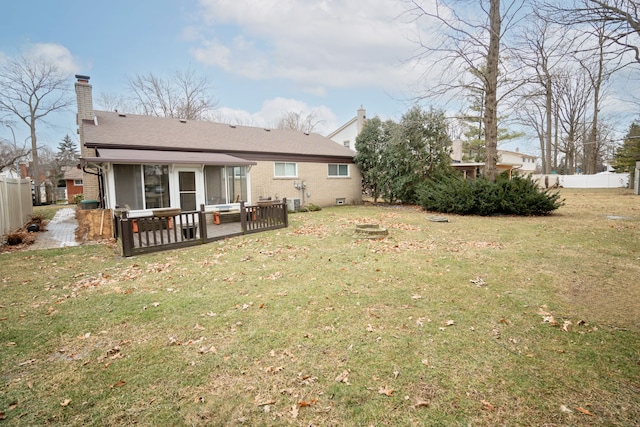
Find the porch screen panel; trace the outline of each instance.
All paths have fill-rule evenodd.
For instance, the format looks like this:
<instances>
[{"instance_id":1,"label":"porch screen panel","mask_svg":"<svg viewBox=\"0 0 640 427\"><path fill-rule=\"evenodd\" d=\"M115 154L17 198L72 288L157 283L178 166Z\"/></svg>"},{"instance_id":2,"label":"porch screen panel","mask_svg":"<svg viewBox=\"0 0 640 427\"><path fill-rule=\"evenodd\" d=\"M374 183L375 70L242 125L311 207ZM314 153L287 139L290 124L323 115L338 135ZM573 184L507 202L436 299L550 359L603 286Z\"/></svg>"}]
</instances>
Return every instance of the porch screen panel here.
<instances>
[{"instance_id":1,"label":"porch screen panel","mask_svg":"<svg viewBox=\"0 0 640 427\"><path fill-rule=\"evenodd\" d=\"M168 165L143 165L144 173L145 199L147 209L170 207L169 180Z\"/></svg>"},{"instance_id":2,"label":"porch screen panel","mask_svg":"<svg viewBox=\"0 0 640 427\"><path fill-rule=\"evenodd\" d=\"M235 202L240 200L247 201L248 190L247 192L246 167L226 167L227 175L228 193L230 198L229 202Z\"/></svg>"},{"instance_id":3,"label":"porch screen panel","mask_svg":"<svg viewBox=\"0 0 640 427\"><path fill-rule=\"evenodd\" d=\"M131 165L113 164L114 175L116 206L121 208L134 209L144 209L143 190L141 171L140 165Z\"/></svg>"},{"instance_id":4,"label":"porch screen panel","mask_svg":"<svg viewBox=\"0 0 640 427\"><path fill-rule=\"evenodd\" d=\"M204 170L205 182L205 197L207 205L226 204L227 200L225 186L224 167L220 166L205 166Z\"/></svg>"}]
</instances>

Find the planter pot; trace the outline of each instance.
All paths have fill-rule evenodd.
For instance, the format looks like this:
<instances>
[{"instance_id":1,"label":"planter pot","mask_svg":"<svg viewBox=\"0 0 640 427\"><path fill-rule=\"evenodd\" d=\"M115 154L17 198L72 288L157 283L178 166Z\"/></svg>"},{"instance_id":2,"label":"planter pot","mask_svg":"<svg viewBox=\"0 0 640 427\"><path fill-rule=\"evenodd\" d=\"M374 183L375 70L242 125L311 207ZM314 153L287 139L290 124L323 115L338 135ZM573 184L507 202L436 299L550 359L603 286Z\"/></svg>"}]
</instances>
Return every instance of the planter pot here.
<instances>
[{"instance_id":1,"label":"planter pot","mask_svg":"<svg viewBox=\"0 0 640 427\"><path fill-rule=\"evenodd\" d=\"M152 212L154 216L159 217L172 217L180 214L182 209L178 208L161 208L159 209L154 209Z\"/></svg>"}]
</instances>

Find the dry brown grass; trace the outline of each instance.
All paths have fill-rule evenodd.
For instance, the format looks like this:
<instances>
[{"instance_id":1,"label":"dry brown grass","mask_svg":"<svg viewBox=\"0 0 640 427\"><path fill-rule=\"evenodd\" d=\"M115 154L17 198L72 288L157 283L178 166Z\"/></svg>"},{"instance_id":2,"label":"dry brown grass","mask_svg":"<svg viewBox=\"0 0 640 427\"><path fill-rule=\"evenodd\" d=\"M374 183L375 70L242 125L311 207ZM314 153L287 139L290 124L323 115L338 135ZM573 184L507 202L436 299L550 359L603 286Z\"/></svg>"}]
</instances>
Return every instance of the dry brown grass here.
<instances>
[{"instance_id":1,"label":"dry brown grass","mask_svg":"<svg viewBox=\"0 0 640 427\"><path fill-rule=\"evenodd\" d=\"M1 255L0 304L0 411L11 425L341 425L470 425L633 426L640 417L640 301L638 294L640 199L626 191L561 190L567 204L555 214L540 218L448 216L450 223L428 222L429 214L412 207L342 207L292 215L290 228L187 249L127 259L116 257L111 249L100 245ZM355 224L380 223L391 233L383 240L353 239Z\"/></svg>"}]
</instances>

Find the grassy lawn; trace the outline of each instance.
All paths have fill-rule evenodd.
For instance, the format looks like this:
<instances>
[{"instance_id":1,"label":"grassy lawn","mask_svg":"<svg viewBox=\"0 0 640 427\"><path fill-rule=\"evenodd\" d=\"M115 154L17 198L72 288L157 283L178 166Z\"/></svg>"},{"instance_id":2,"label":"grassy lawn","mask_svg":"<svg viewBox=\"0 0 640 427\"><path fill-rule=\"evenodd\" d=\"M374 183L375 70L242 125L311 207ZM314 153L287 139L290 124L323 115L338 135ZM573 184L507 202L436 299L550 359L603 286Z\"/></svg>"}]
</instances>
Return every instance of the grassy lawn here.
<instances>
[{"instance_id":1,"label":"grassy lawn","mask_svg":"<svg viewBox=\"0 0 640 427\"><path fill-rule=\"evenodd\" d=\"M347 206L291 215L288 229L248 236L188 249L124 259L103 245L0 254L0 417L8 425L312 425L317 426L548 425L638 425L640 418L640 198L627 190L588 191L562 190L567 205L549 217L449 217L449 223L431 222L429 213L407 207ZM379 223L391 232L384 240L356 240L352 236L356 223Z\"/></svg>"}]
</instances>

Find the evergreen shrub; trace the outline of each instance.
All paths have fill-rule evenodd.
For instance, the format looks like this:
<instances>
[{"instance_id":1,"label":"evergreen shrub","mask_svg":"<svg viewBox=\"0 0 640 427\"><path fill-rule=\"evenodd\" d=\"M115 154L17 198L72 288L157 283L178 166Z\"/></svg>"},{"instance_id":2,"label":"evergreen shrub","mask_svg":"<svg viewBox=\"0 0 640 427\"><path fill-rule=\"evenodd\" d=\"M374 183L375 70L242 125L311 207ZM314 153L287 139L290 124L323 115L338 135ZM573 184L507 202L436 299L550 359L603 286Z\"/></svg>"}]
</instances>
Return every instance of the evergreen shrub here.
<instances>
[{"instance_id":1,"label":"evergreen shrub","mask_svg":"<svg viewBox=\"0 0 640 427\"><path fill-rule=\"evenodd\" d=\"M467 180L457 175L440 176L437 180L430 180L423 182L418 191L419 204L426 210L444 213L451 213L463 215L479 215L483 216L501 214L527 216L533 216L546 215L562 206L565 202L560 197L559 193L539 189L530 178L514 177L510 180L501 175L494 183L482 177L474 180Z\"/></svg>"}]
</instances>

